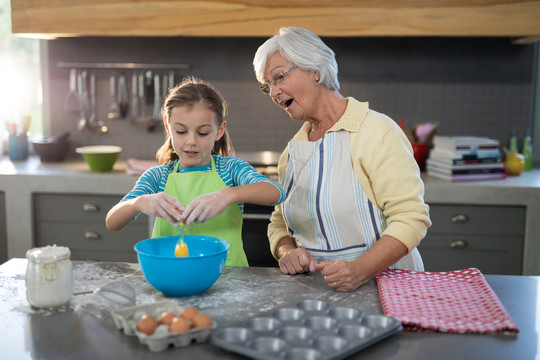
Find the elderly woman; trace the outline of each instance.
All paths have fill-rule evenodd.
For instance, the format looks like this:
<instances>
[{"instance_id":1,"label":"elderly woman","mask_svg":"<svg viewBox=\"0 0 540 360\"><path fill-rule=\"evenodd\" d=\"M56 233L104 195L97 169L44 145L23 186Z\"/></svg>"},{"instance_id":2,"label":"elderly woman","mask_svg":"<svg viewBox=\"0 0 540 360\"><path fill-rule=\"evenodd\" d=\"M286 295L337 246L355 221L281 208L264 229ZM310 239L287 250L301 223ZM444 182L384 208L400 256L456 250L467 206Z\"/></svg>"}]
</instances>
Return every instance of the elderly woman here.
<instances>
[{"instance_id":1,"label":"elderly woman","mask_svg":"<svg viewBox=\"0 0 540 360\"><path fill-rule=\"evenodd\" d=\"M352 97L345 97L339 92L338 69L333 51L315 34L305 29L296 27L285 27L257 49L253 63L257 79L262 84L260 89L266 94L294 120L304 121L303 126L288 144L280 158L278 166L280 181L287 193L287 199L273 211L268 231L271 250L283 273L288 274L321 271L328 286L338 291L353 291L388 267L423 271L423 263L416 247L424 236L431 223L427 205L423 202L424 187L418 166L413 157L411 144L397 124L387 116L370 109L367 102L361 102Z\"/></svg>"}]
</instances>

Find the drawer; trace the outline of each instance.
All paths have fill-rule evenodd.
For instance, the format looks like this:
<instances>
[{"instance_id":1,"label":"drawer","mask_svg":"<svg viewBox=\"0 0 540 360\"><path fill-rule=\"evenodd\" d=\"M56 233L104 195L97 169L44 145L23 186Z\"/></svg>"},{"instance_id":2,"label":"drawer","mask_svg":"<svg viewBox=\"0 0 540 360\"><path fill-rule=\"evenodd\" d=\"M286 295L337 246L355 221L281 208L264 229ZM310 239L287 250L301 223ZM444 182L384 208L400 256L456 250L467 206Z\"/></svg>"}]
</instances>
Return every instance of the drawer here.
<instances>
[{"instance_id":1,"label":"drawer","mask_svg":"<svg viewBox=\"0 0 540 360\"><path fill-rule=\"evenodd\" d=\"M430 216L432 221L432 225L428 230L428 234L439 233L470 234L504 236L508 235L515 236L524 236L526 211L525 207L499 206L448 205L430 204Z\"/></svg>"},{"instance_id":2,"label":"drawer","mask_svg":"<svg viewBox=\"0 0 540 360\"><path fill-rule=\"evenodd\" d=\"M6 217L5 198L5 194L2 192L0 192L0 264L8 260L7 253L7 232Z\"/></svg>"},{"instance_id":3,"label":"drawer","mask_svg":"<svg viewBox=\"0 0 540 360\"><path fill-rule=\"evenodd\" d=\"M134 252L133 247L137 242L149 238L148 233L148 227L145 225L140 225L130 224L118 232L114 232L107 230L104 224L78 223L69 223L61 224L50 222L40 222L36 224L36 246L54 245L65 246L69 247L72 252L76 250L122 251Z\"/></svg>"},{"instance_id":4,"label":"drawer","mask_svg":"<svg viewBox=\"0 0 540 360\"><path fill-rule=\"evenodd\" d=\"M121 200L122 196L90 195L74 195L52 194L36 194L34 197L34 215L36 221L46 220L75 221L97 221L104 222L106 215L111 208Z\"/></svg>"},{"instance_id":5,"label":"drawer","mask_svg":"<svg viewBox=\"0 0 540 360\"><path fill-rule=\"evenodd\" d=\"M522 261L523 239L519 238L506 237L456 236L430 235L420 242L418 249L423 259L425 271L449 271L473 267L479 269L486 274L497 274L520 275L522 271Z\"/></svg>"}]
</instances>

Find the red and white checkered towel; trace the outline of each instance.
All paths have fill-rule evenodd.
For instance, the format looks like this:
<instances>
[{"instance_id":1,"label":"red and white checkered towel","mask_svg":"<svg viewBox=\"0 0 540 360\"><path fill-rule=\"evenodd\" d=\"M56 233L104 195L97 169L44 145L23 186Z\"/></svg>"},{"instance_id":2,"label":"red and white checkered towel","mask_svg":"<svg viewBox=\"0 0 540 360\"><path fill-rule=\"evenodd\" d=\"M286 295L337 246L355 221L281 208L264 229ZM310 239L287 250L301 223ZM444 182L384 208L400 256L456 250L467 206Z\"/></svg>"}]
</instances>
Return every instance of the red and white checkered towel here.
<instances>
[{"instance_id":1,"label":"red and white checkered towel","mask_svg":"<svg viewBox=\"0 0 540 360\"><path fill-rule=\"evenodd\" d=\"M393 269L388 269L380 273L376 279L384 313L401 321L405 331L469 333L493 333L509 335L517 334L519 330L482 274L478 269L471 268L462 270L445 272L427 272Z\"/></svg>"}]
</instances>

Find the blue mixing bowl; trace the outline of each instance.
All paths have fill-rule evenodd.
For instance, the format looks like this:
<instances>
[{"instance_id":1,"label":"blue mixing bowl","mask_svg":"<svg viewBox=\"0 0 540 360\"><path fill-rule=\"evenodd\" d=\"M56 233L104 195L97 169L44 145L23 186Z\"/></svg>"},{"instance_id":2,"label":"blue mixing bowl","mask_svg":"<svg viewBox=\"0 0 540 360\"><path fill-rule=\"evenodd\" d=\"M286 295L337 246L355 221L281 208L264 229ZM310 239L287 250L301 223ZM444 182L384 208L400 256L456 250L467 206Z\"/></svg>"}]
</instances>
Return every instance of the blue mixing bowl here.
<instances>
[{"instance_id":1,"label":"blue mixing bowl","mask_svg":"<svg viewBox=\"0 0 540 360\"><path fill-rule=\"evenodd\" d=\"M167 236L149 239L138 242L134 246L143 275L154 288L160 291L166 296L179 297L195 295L205 291L213 285L219 277L224 269L227 252L230 246L228 242L214 237L193 235L185 235L184 240L188 247L189 257L175 257L174 250L179 236Z\"/></svg>"}]
</instances>

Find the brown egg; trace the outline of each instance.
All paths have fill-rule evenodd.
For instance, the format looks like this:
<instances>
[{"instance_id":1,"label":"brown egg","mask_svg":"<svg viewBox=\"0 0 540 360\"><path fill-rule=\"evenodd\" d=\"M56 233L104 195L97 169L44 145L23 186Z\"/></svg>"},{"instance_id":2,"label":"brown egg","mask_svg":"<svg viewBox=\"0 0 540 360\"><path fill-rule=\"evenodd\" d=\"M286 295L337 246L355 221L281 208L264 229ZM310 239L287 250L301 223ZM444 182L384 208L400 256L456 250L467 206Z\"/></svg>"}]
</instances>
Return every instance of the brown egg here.
<instances>
[{"instance_id":1,"label":"brown egg","mask_svg":"<svg viewBox=\"0 0 540 360\"><path fill-rule=\"evenodd\" d=\"M157 327L158 326L158 322L157 321L153 316L149 315L143 315L138 322L137 327L138 331L142 332L148 335L152 335Z\"/></svg>"},{"instance_id":2,"label":"brown egg","mask_svg":"<svg viewBox=\"0 0 540 360\"><path fill-rule=\"evenodd\" d=\"M170 333L181 333L186 332L190 330L190 326L189 321L181 317L174 317L170 325L169 329Z\"/></svg>"},{"instance_id":3,"label":"brown egg","mask_svg":"<svg viewBox=\"0 0 540 360\"><path fill-rule=\"evenodd\" d=\"M206 314L202 313L199 313L193 318L192 323L192 327L195 328L207 328L212 327L213 323L213 322L210 316Z\"/></svg>"},{"instance_id":4,"label":"brown egg","mask_svg":"<svg viewBox=\"0 0 540 360\"><path fill-rule=\"evenodd\" d=\"M181 315L181 317L185 319L190 321L198 314L198 310L196 308L192 307L186 307L183 311Z\"/></svg>"},{"instance_id":5,"label":"brown egg","mask_svg":"<svg viewBox=\"0 0 540 360\"><path fill-rule=\"evenodd\" d=\"M159 323L162 324L166 325L170 325L174 317L176 317L176 314L171 312L163 312L160 317Z\"/></svg>"}]
</instances>

